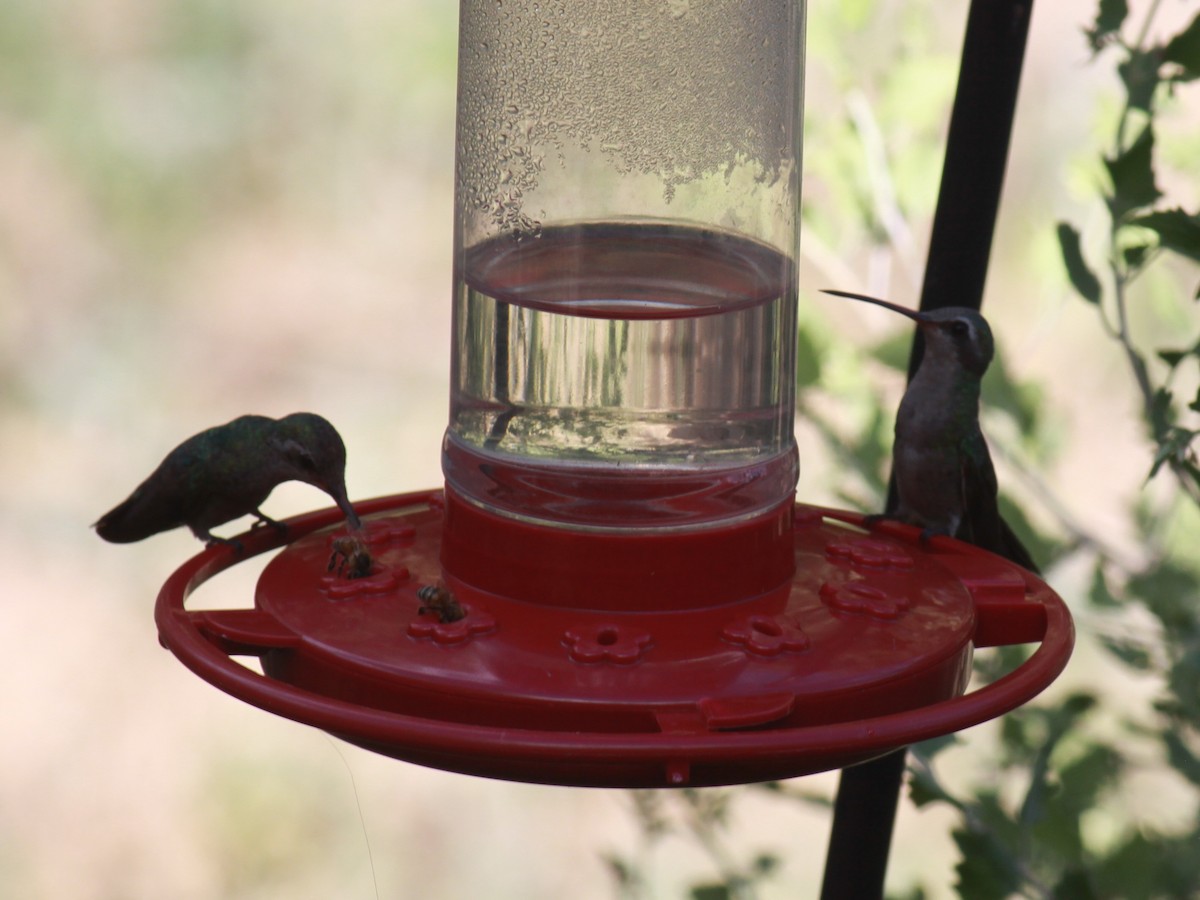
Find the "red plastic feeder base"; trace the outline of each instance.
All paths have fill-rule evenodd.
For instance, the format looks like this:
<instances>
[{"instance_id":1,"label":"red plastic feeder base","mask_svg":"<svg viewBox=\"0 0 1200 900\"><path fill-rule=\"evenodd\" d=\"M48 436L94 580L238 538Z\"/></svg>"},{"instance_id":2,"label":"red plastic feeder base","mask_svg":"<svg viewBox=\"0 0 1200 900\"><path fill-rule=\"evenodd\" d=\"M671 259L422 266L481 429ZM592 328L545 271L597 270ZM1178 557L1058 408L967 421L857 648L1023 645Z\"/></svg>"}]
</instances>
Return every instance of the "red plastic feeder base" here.
<instances>
[{"instance_id":1,"label":"red plastic feeder base","mask_svg":"<svg viewBox=\"0 0 1200 900\"><path fill-rule=\"evenodd\" d=\"M176 571L159 594L155 615L162 643L202 678L245 701L398 759L469 774L530 782L607 787L701 786L781 779L852 765L916 741L967 728L1017 707L1041 691L1063 670L1073 645L1073 627L1065 605L1039 578L993 555L950 539L921 544L914 529L883 522L866 532L855 514L796 505L791 525L797 567L789 581L748 599L680 610L581 609L530 602L480 590L445 575L441 563L445 500L439 490L358 503L374 563L368 576L350 581L327 570L333 538L344 531L336 508L289 520L289 545L263 570L253 608L190 612L183 606L190 592L222 569L281 544L274 528L243 534L244 556L226 547L209 548ZM964 695L975 647L1040 642L1024 665L990 685ZM445 623L416 592L443 580L467 615ZM234 656L258 657L265 675L233 660Z\"/></svg>"}]
</instances>

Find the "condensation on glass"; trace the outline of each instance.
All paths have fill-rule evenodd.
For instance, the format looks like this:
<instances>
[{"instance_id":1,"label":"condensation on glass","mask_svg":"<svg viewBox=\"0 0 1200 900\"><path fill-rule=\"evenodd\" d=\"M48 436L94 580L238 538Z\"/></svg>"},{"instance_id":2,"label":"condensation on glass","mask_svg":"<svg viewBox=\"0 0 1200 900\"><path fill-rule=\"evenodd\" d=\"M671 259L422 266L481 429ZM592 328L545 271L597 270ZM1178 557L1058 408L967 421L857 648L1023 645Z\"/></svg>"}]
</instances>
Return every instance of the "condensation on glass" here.
<instances>
[{"instance_id":1,"label":"condensation on glass","mask_svg":"<svg viewBox=\"0 0 1200 900\"><path fill-rule=\"evenodd\" d=\"M736 521L778 506L794 494L798 466L793 431L796 274L798 240L803 4L779 0L590 0L463 2L460 36L451 412L442 452L447 486L469 502L502 515L561 526L606 529L695 527Z\"/></svg>"}]
</instances>

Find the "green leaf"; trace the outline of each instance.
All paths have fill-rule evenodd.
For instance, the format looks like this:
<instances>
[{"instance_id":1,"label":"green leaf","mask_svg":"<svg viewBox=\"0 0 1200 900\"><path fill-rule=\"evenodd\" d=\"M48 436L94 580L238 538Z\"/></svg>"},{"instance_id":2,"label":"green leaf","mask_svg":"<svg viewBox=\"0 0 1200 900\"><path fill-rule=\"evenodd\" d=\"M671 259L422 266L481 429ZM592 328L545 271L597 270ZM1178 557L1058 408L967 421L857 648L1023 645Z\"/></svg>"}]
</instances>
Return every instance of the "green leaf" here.
<instances>
[{"instance_id":1,"label":"green leaf","mask_svg":"<svg viewBox=\"0 0 1200 900\"><path fill-rule=\"evenodd\" d=\"M942 786L933 773L931 768L923 767L910 767L909 792L910 799L917 808L921 808L931 803L938 802L943 802L960 809L962 805Z\"/></svg>"},{"instance_id":2,"label":"green leaf","mask_svg":"<svg viewBox=\"0 0 1200 900\"><path fill-rule=\"evenodd\" d=\"M1148 411L1148 418L1151 429L1151 434L1160 445L1159 451L1162 452L1162 446L1167 440L1169 430L1174 423L1173 393L1169 388L1161 387L1156 390ZM1158 471L1156 465L1154 471Z\"/></svg>"},{"instance_id":3,"label":"green leaf","mask_svg":"<svg viewBox=\"0 0 1200 900\"><path fill-rule=\"evenodd\" d=\"M913 752L917 753L928 762L944 750L959 744L960 740L955 732L923 741L916 745Z\"/></svg>"},{"instance_id":4,"label":"green leaf","mask_svg":"<svg viewBox=\"0 0 1200 900\"><path fill-rule=\"evenodd\" d=\"M1176 426L1168 426L1164 433L1157 436L1159 444L1148 478L1153 478L1164 464L1169 462L1174 467L1181 467L1188 469L1190 462L1194 458L1193 451L1191 446L1197 435L1196 431Z\"/></svg>"},{"instance_id":5,"label":"green leaf","mask_svg":"<svg viewBox=\"0 0 1200 900\"><path fill-rule=\"evenodd\" d=\"M1163 740L1167 750L1168 761L1173 768L1191 782L1196 785L1200 786L1200 758L1185 742L1182 736L1174 730L1170 730L1163 733Z\"/></svg>"},{"instance_id":6,"label":"green leaf","mask_svg":"<svg viewBox=\"0 0 1200 900\"><path fill-rule=\"evenodd\" d=\"M1100 640L1104 647L1118 659L1133 670L1145 672L1151 670L1153 661L1152 657L1148 649L1142 644L1132 640L1120 638L1101 636Z\"/></svg>"},{"instance_id":7,"label":"green leaf","mask_svg":"<svg viewBox=\"0 0 1200 900\"><path fill-rule=\"evenodd\" d=\"M1179 641L1197 631L1197 598L1200 594L1200 580L1194 572L1175 562L1165 561L1130 578L1127 585L1129 593L1142 600L1146 607L1162 622L1164 637L1169 641Z\"/></svg>"},{"instance_id":8,"label":"green leaf","mask_svg":"<svg viewBox=\"0 0 1200 900\"><path fill-rule=\"evenodd\" d=\"M1015 858L1000 842L970 830L955 830L954 837L962 858L956 867L957 879L956 889L960 897L976 900L1005 900L1019 891L1020 886Z\"/></svg>"},{"instance_id":9,"label":"green leaf","mask_svg":"<svg viewBox=\"0 0 1200 900\"><path fill-rule=\"evenodd\" d=\"M797 331L796 375L797 389L802 390L820 383L822 368L822 349L814 339L810 331L802 326Z\"/></svg>"},{"instance_id":10,"label":"green leaf","mask_svg":"<svg viewBox=\"0 0 1200 900\"><path fill-rule=\"evenodd\" d=\"M1122 257L1127 271L1131 273L1142 267L1146 260L1152 247L1151 245L1137 244L1138 245L1129 246L1122 249Z\"/></svg>"},{"instance_id":11,"label":"green leaf","mask_svg":"<svg viewBox=\"0 0 1200 900\"><path fill-rule=\"evenodd\" d=\"M971 808L972 818L978 825L982 834L986 839L1000 844L1002 849L1015 847L1020 837L1020 827L1011 814L1001 802L998 794L992 789L979 789ZM1004 849L1007 858L1009 851Z\"/></svg>"},{"instance_id":12,"label":"green leaf","mask_svg":"<svg viewBox=\"0 0 1200 900\"><path fill-rule=\"evenodd\" d=\"M1097 17L1092 27L1084 31L1093 50L1097 51L1112 40L1121 27L1128 14L1127 0L1100 0Z\"/></svg>"},{"instance_id":13,"label":"green leaf","mask_svg":"<svg viewBox=\"0 0 1200 900\"><path fill-rule=\"evenodd\" d=\"M1113 221L1119 221L1132 211L1152 205L1162 195L1155 182L1153 166L1154 133L1151 125L1147 125L1132 145L1115 157L1106 157L1104 162L1112 182L1113 193L1108 202Z\"/></svg>"},{"instance_id":14,"label":"green leaf","mask_svg":"<svg viewBox=\"0 0 1200 900\"><path fill-rule=\"evenodd\" d=\"M1200 78L1200 14L1198 14L1184 30L1173 37L1162 50L1163 61L1178 64L1182 70L1182 75L1173 80L1186 81Z\"/></svg>"},{"instance_id":15,"label":"green leaf","mask_svg":"<svg viewBox=\"0 0 1200 900\"><path fill-rule=\"evenodd\" d=\"M1002 410L1013 419L1024 437L1029 437L1036 431L1044 404L1043 391L1036 383L1021 384L1010 374L1005 355L997 351L982 381L981 387L983 404L989 408Z\"/></svg>"},{"instance_id":16,"label":"green leaf","mask_svg":"<svg viewBox=\"0 0 1200 900\"><path fill-rule=\"evenodd\" d=\"M1044 711L1036 708L1023 708L1001 719L1001 739L1006 758L1024 761L1037 752L1038 747L1044 743L1047 732Z\"/></svg>"},{"instance_id":17,"label":"green leaf","mask_svg":"<svg viewBox=\"0 0 1200 900\"><path fill-rule=\"evenodd\" d=\"M982 682L989 683L1007 675L1028 660L1033 652L1030 645L1011 645L991 648L986 653L976 654L973 666L975 673Z\"/></svg>"},{"instance_id":18,"label":"green leaf","mask_svg":"<svg viewBox=\"0 0 1200 900\"><path fill-rule=\"evenodd\" d=\"M853 448L856 466L871 490L881 496L886 492L887 484L886 466L890 460L891 434L893 427L893 417L890 411L886 413L881 405L877 401L870 420Z\"/></svg>"},{"instance_id":19,"label":"green leaf","mask_svg":"<svg viewBox=\"0 0 1200 900\"><path fill-rule=\"evenodd\" d=\"M1092 885L1088 872L1082 869L1072 869L1067 871L1054 887L1052 896L1057 900L1100 900L1101 896Z\"/></svg>"},{"instance_id":20,"label":"green leaf","mask_svg":"<svg viewBox=\"0 0 1200 900\"><path fill-rule=\"evenodd\" d=\"M1159 350L1156 355L1169 366L1172 370L1176 368L1181 361L1190 353L1190 351L1180 350Z\"/></svg>"},{"instance_id":21,"label":"green leaf","mask_svg":"<svg viewBox=\"0 0 1200 900\"><path fill-rule=\"evenodd\" d=\"M1193 834L1174 835L1160 834L1144 826L1134 830L1124 843L1114 848L1096 862L1094 878L1105 887L1104 897L1155 900L1159 898L1191 898L1195 896L1200 859Z\"/></svg>"},{"instance_id":22,"label":"green leaf","mask_svg":"<svg viewBox=\"0 0 1200 900\"><path fill-rule=\"evenodd\" d=\"M1179 722L1187 723L1194 730L1200 727L1200 649L1192 649L1183 654L1173 666L1167 680L1169 695L1154 705L1162 712Z\"/></svg>"},{"instance_id":23,"label":"green leaf","mask_svg":"<svg viewBox=\"0 0 1200 900\"><path fill-rule=\"evenodd\" d=\"M763 876L768 875L775 871L779 868L781 861L777 855L769 853L761 853L756 856L752 862L752 870L759 876Z\"/></svg>"},{"instance_id":24,"label":"green leaf","mask_svg":"<svg viewBox=\"0 0 1200 900\"><path fill-rule=\"evenodd\" d=\"M1101 298L1101 285L1097 277L1088 266L1082 252L1079 232L1068 223L1060 222L1057 227L1057 234L1063 258L1071 284L1080 295L1089 303L1098 304Z\"/></svg>"},{"instance_id":25,"label":"green leaf","mask_svg":"<svg viewBox=\"0 0 1200 900\"><path fill-rule=\"evenodd\" d=\"M1060 729L1065 732L1073 724L1076 719L1092 710L1096 705L1098 701L1095 695L1085 691L1076 691L1068 696L1063 702L1061 708L1061 720Z\"/></svg>"},{"instance_id":26,"label":"green leaf","mask_svg":"<svg viewBox=\"0 0 1200 900\"><path fill-rule=\"evenodd\" d=\"M872 347L869 352L875 359L890 368L903 372L907 371L913 343L913 331L905 327Z\"/></svg>"},{"instance_id":27,"label":"green leaf","mask_svg":"<svg viewBox=\"0 0 1200 900\"><path fill-rule=\"evenodd\" d=\"M1179 208L1154 212L1131 219L1128 224L1149 229L1157 234L1160 246L1200 262L1200 215L1190 214Z\"/></svg>"},{"instance_id":28,"label":"green leaf","mask_svg":"<svg viewBox=\"0 0 1200 900\"><path fill-rule=\"evenodd\" d=\"M729 887L723 884L705 884L692 887L689 893L692 900L729 900L734 896Z\"/></svg>"},{"instance_id":29,"label":"green leaf","mask_svg":"<svg viewBox=\"0 0 1200 900\"><path fill-rule=\"evenodd\" d=\"M1097 562L1094 568L1088 595L1090 603L1098 609L1111 609L1118 608L1123 605L1112 593L1108 586L1107 580L1101 563Z\"/></svg>"},{"instance_id":30,"label":"green leaf","mask_svg":"<svg viewBox=\"0 0 1200 900\"><path fill-rule=\"evenodd\" d=\"M1054 793L1054 787L1049 780L1049 757L1058 738L1056 734L1027 762L1030 772L1030 781L1019 811L1019 819L1022 829L1028 829L1046 818L1048 806Z\"/></svg>"},{"instance_id":31,"label":"green leaf","mask_svg":"<svg viewBox=\"0 0 1200 900\"><path fill-rule=\"evenodd\" d=\"M633 865L615 854L602 854L602 860L608 867L609 871L620 886L625 887L635 884L640 880Z\"/></svg>"},{"instance_id":32,"label":"green leaf","mask_svg":"<svg viewBox=\"0 0 1200 900\"><path fill-rule=\"evenodd\" d=\"M1061 789L1058 798L1059 803L1070 818L1077 819L1086 811L1096 806L1102 794L1114 784L1125 767L1125 760L1116 750L1105 744L1097 744L1087 748L1083 754L1062 768L1057 775Z\"/></svg>"},{"instance_id":33,"label":"green leaf","mask_svg":"<svg viewBox=\"0 0 1200 900\"><path fill-rule=\"evenodd\" d=\"M1049 792L1048 801L1041 817L1032 823L1022 843L1023 855L1046 860L1055 870L1064 866L1083 864L1085 856L1084 845L1079 816L1070 810L1070 805L1063 800L1061 787L1053 786Z\"/></svg>"},{"instance_id":34,"label":"green leaf","mask_svg":"<svg viewBox=\"0 0 1200 900\"><path fill-rule=\"evenodd\" d=\"M1128 58L1118 66L1118 73L1126 89L1128 104L1131 108L1151 113L1155 93L1160 83L1160 59L1157 53L1157 47L1149 51L1131 50Z\"/></svg>"},{"instance_id":35,"label":"green leaf","mask_svg":"<svg viewBox=\"0 0 1200 900\"><path fill-rule=\"evenodd\" d=\"M1189 454L1189 458L1182 461L1182 465L1184 469L1190 476L1199 488L1200 486L1200 467L1193 462L1194 454ZM1188 408L1194 408L1197 404L1190 404ZM1200 391L1198 391L1198 403L1200 403ZM1196 432L1191 433L1194 439Z\"/></svg>"}]
</instances>

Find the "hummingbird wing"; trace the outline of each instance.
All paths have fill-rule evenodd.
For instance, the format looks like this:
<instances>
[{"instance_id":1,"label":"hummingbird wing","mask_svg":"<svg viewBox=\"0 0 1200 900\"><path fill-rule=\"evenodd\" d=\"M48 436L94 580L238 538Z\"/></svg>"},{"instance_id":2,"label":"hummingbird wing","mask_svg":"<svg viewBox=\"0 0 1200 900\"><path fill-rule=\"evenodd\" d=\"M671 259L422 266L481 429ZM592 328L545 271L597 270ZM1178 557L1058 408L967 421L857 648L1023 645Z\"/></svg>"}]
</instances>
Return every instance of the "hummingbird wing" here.
<instances>
[{"instance_id":1,"label":"hummingbird wing","mask_svg":"<svg viewBox=\"0 0 1200 900\"><path fill-rule=\"evenodd\" d=\"M202 502L201 483L207 455L205 446L194 439L186 441L170 453L154 471L131 494L127 499L100 518L93 526L101 538L114 543L130 543L189 523Z\"/></svg>"},{"instance_id":2,"label":"hummingbird wing","mask_svg":"<svg viewBox=\"0 0 1200 900\"><path fill-rule=\"evenodd\" d=\"M274 486L291 475L282 475L263 455L265 437L275 424L274 420L261 416L247 415L195 435L171 451L158 467L125 501L103 516L94 526L101 537L111 542L128 543L185 525L204 538L208 529L254 511L266 498Z\"/></svg>"},{"instance_id":3,"label":"hummingbird wing","mask_svg":"<svg viewBox=\"0 0 1200 900\"><path fill-rule=\"evenodd\" d=\"M1039 571L1030 554L1001 516L998 505L998 483L988 447L981 430L977 426L960 444L960 470L963 484L964 514L959 536L966 541L1003 557L1035 573Z\"/></svg>"}]
</instances>

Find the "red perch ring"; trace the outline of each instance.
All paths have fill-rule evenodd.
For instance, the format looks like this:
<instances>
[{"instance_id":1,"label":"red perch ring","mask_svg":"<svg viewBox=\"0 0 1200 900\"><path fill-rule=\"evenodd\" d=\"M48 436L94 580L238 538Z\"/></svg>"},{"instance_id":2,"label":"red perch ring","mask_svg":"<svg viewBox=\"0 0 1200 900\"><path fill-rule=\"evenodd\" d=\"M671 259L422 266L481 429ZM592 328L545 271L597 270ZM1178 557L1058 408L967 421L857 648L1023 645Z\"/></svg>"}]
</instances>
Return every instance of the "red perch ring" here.
<instances>
[{"instance_id":1,"label":"red perch ring","mask_svg":"<svg viewBox=\"0 0 1200 900\"><path fill-rule=\"evenodd\" d=\"M357 503L374 565L365 577L349 580L327 571L332 541L343 527L340 511L332 508L289 520L288 545L262 571L252 609L186 610L187 596L217 573L251 556L278 548L283 540L273 528L242 534L242 556L223 545L206 549L179 568L160 590L155 614L161 642L195 673L236 698L394 758L456 772L528 782L605 787L703 786L782 779L853 765L921 740L967 728L1012 710L1042 691L1064 669L1073 645L1073 625L1064 603L1039 578L1000 558L957 541L936 538L923 545L914 529L886 522L864 529L861 515L796 504L792 518L797 568L789 581L749 599L679 610L582 609L534 603L479 590L445 575L440 561L445 501L441 491L424 491ZM1040 646L1022 665L991 684L965 694L975 648L1035 642ZM416 595L419 588L444 581L466 616L446 623ZM235 660L235 656L257 657L265 675Z\"/></svg>"}]
</instances>

